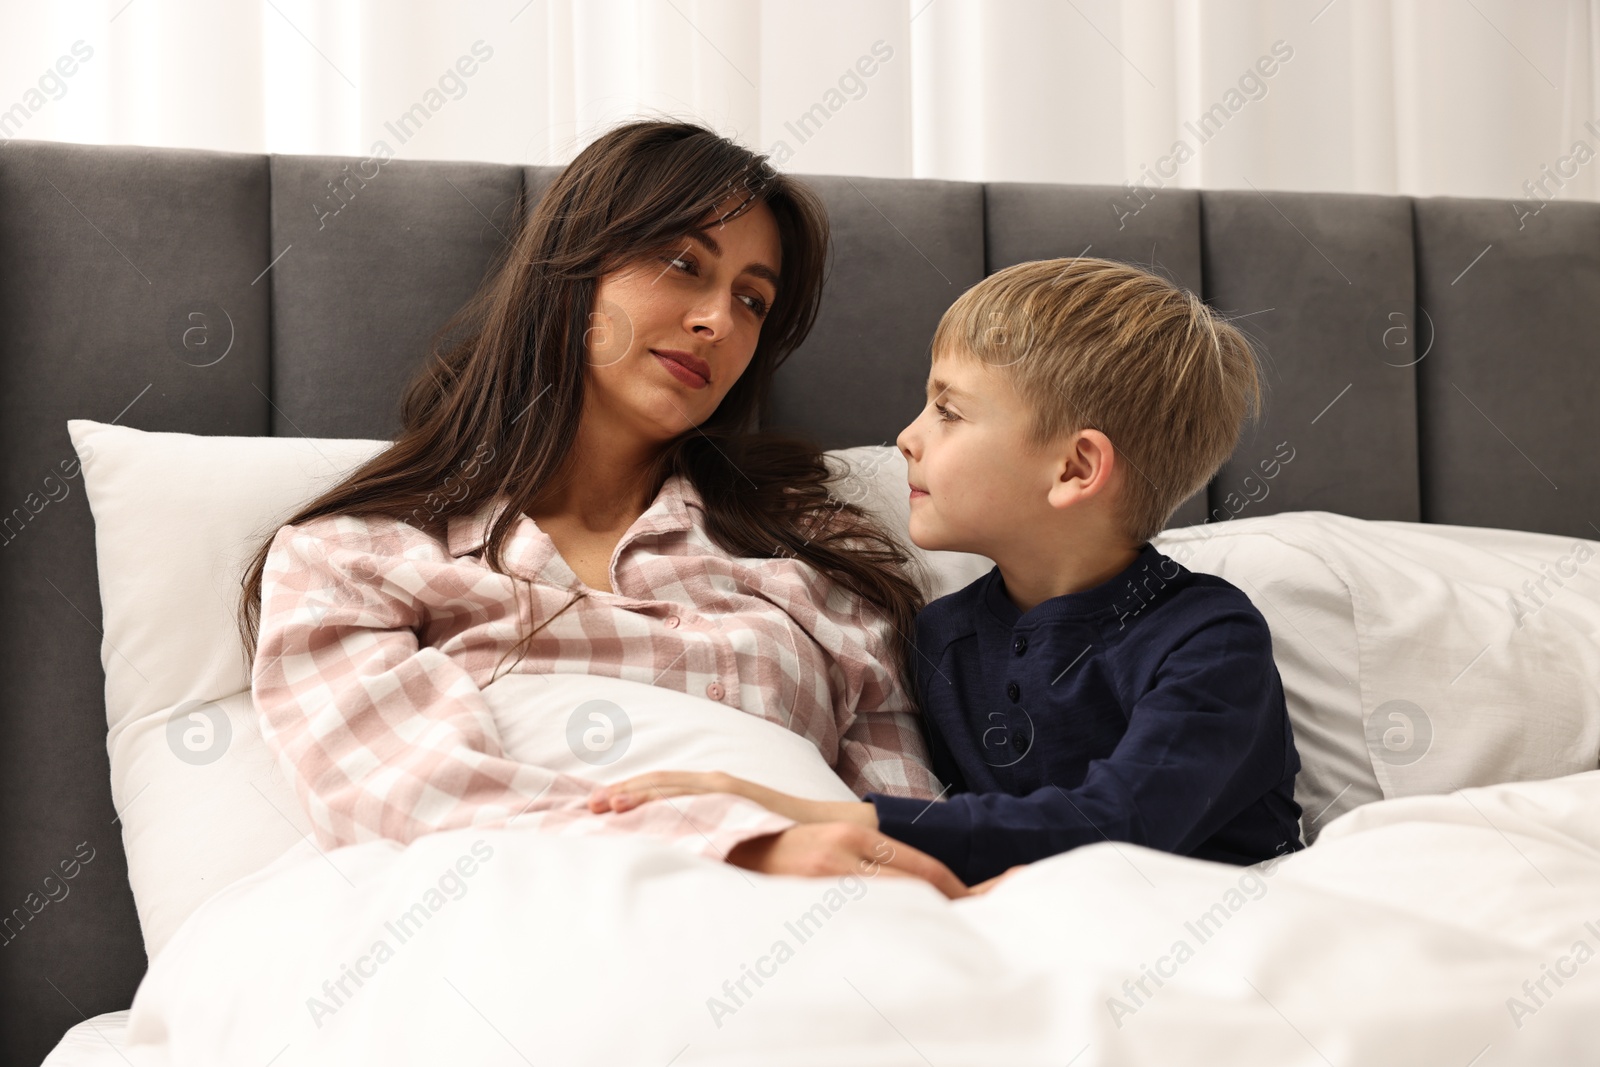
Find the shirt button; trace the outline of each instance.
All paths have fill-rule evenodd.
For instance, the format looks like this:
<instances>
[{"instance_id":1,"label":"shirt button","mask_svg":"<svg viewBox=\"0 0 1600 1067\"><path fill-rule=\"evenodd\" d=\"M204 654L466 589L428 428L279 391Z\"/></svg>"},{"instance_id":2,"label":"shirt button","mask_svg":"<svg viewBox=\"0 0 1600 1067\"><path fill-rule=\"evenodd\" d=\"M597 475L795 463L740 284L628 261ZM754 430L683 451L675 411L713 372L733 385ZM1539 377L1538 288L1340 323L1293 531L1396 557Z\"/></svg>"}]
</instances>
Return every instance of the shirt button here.
<instances>
[{"instance_id":1,"label":"shirt button","mask_svg":"<svg viewBox=\"0 0 1600 1067\"><path fill-rule=\"evenodd\" d=\"M707 696L714 700L721 700L725 692L724 688L719 682L712 682L707 685L706 690Z\"/></svg>"},{"instance_id":2,"label":"shirt button","mask_svg":"<svg viewBox=\"0 0 1600 1067\"><path fill-rule=\"evenodd\" d=\"M1012 747L1019 753L1025 751L1028 746L1028 739L1020 734L1013 736L1012 743Z\"/></svg>"},{"instance_id":3,"label":"shirt button","mask_svg":"<svg viewBox=\"0 0 1600 1067\"><path fill-rule=\"evenodd\" d=\"M1018 685L1014 682L1008 683L1006 691L1009 698L1014 702L1018 701L1020 692Z\"/></svg>"},{"instance_id":4,"label":"shirt button","mask_svg":"<svg viewBox=\"0 0 1600 1067\"><path fill-rule=\"evenodd\" d=\"M675 616L670 616L665 619L665 625L670 628L677 628L680 623L680 617L673 615Z\"/></svg>"},{"instance_id":5,"label":"shirt button","mask_svg":"<svg viewBox=\"0 0 1600 1067\"><path fill-rule=\"evenodd\" d=\"M1024 654L1028 646L1027 638L1020 636L1015 639L1013 647L1015 653L1019 655Z\"/></svg>"}]
</instances>

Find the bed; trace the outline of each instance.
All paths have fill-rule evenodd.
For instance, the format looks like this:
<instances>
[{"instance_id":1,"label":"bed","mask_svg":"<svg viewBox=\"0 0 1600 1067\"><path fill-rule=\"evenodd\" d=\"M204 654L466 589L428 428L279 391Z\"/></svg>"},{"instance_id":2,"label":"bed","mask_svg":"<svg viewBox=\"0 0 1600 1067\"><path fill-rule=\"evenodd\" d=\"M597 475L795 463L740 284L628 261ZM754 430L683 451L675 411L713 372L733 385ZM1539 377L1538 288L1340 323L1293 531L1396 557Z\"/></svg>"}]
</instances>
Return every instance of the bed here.
<instances>
[{"instance_id":1,"label":"bed","mask_svg":"<svg viewBox=\"0 0 1600 1067\"><path fill-rule=\"evenodd\" d=\"M919 406L932 326L954 296L985 274L1025 259L1091 254L1152 266L1201 293L1254 337L1267 365L1268 409L1206 492L1185 503L1158 544L1185 563L1236 579L1267 615L1307 761L1307 850L1264 870L1222 867L1108 842L1041 863L985 898L950 904L908 883L756 879L651 845L485 832L316 853L292 808L266 803L249 826L227 819L264 781L177 759L198 775L164 801L118 745L174 695L220 706L238 663L192 656L223 607L228 545L394 430L396 396L433 332L466 297L553 168L390 159L373 179L351 179L357 160L19 141L0 153L6 492L0 577L9 604L0 883L6 915L0 964L6 1063L424 1062L725 1063L1582 1063L1600 970L1600 771L1596 770L1600 462L1586 433L1600 389L1600 205L1555 203L1533 216L1506 202L1277 192L1163 190L1136 216L1118 217L1118 187L814 177L835 225L835 257L819 325L778 377L769 424L808 433L842 460L842 486L878 507L893 507L894 437ZM422 902L428 927L380 962L372 934ZM199 610L138 611L183 573ZM929 589L945 589L983 561L931 560ZM246 760L247 709L229 705L232 759ZM558 700L595 698L576 678ZM800 756L791 773L829 787Z\"/></svg>"}]
</instances>

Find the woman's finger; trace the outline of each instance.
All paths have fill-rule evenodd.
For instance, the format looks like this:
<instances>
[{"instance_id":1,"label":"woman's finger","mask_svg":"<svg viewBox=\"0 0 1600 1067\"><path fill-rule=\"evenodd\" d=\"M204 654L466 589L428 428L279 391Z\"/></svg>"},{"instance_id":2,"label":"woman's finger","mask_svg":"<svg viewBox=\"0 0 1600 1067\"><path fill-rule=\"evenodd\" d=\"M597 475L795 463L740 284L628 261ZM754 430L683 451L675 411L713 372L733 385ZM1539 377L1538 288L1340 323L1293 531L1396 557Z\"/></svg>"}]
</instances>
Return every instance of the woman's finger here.
<instances>
[{"instance_id":1,"label":"woman's finger","mask_svg":"<svg viewBox=\"0 0 1600 1067\"><path fill-rule=\"evenodd\" d=\"M606 806L596 807L597 802L603 803L616 796L647 794L655 788L664 788L692 783L701 776L696 772L652 772L598 787L590 793L591 810L606 810Z\"/></svg>"},{"instance_id":2,"label":"woman's finger","mask_svg":"<svg viewBox=\"0 0 1600 1067\"><path fill-rule=\"evenodd\" d=\"M675 783L652 783L643 787L624 789L620 786L613 786L609 792L603 795L592 795L589 803L590 810L596 812L629 810L649 801L669 797L700 794L722 791L707 783L686 781Z\"/></svg>"},{"instance_id":3,"label":"woman's finger","mask_svg":"<svg viewBox=\"0 0 1600 1067\"><path fill-rule=\"evenodd\" d=\"M881 861L880 873L896 873L903 872L927 881L948 898L957 899L969 895L969 889L945 864L925 853L897 842L894 851L887 859Z\"/></svg>"}]
</instances>

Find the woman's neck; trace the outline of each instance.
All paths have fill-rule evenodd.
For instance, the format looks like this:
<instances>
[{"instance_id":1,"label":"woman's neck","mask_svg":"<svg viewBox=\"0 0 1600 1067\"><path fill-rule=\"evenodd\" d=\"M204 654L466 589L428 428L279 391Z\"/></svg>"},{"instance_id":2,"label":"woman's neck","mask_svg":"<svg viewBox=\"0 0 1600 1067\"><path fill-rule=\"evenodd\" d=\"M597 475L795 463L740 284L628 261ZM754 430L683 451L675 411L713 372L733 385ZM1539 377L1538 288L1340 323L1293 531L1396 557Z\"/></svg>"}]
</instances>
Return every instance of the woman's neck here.
<instances>
[{"instance_id":1,"label":"woman's neck","mask_svg":"<svg viewBox=\"0 0 1600 1067\"><path fill-rule=\"evenodd\" d=\"M536 521L542 518L557 518L588 531L598 533L626 530L652 503L659 488L653 477L653 457L601 448L584 449L581 442L576 442L560 474L551 480L530 514Z\"/></svg>"},{"instance_id":2,"label":"woman's neck","mask_svg":"<svg viewBox=\"0 0 1600 1067\"><path fill-rule=\"evenodd\" d=\"M657 462L668 442L644 435L635 428L611 417L610 413L587 397L574 442L560 473L547 487L530 518L557 517L592 533L624 531L652 504L657 492Z\"/></svg>"},{"instance_id":3,"label":"woman's neck","mask_svg":"<svg viewBox=\"0 0 1600 1067\"><path fill-rule=\"evenodd\" d=\"M652 503L655 496L636 480L606 479L595 471L579 468L580 472L560 486L552 486L529 514L535 521L557 518L596 533L626 530Z\"/></svg>"}]
</instances>

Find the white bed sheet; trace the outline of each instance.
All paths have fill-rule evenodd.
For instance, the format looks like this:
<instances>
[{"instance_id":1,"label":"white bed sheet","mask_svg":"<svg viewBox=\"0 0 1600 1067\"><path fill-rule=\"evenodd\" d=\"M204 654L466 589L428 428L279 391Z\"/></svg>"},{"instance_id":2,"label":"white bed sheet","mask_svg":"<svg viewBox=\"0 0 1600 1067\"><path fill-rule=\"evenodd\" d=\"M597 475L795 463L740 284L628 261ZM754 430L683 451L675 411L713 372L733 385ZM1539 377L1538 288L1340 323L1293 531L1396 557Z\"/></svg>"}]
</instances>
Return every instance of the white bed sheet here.
<instances>
[{"instance_id":1,"label":"white bed sheet","mask_svg":"<svg viewBox=\"0 0 1600 1067\"><path fill-rule=\"evenodd\" d=\"M236 1063L347 1063L774 1064L1235 1065L1579 1064L1591 1061L1600 1001L1600 771L1370 804L1328 826L1317 844L1265 873L1104 842L1038 863L985 897L950 903L922 883L879 876L858 882L754 876L644 840L564 839L514 831L445 831L405 847L380 841L313 856L300 851L218 893L195 913L153 965L134 1002L123 1055L141 1067ZM477 846L473 871L433 908L426 891ZM428 911L402 942L390 924L417 903ZM358 963L368 976L335 1001L328 989Z\"/></svg>"}]
</instances>

